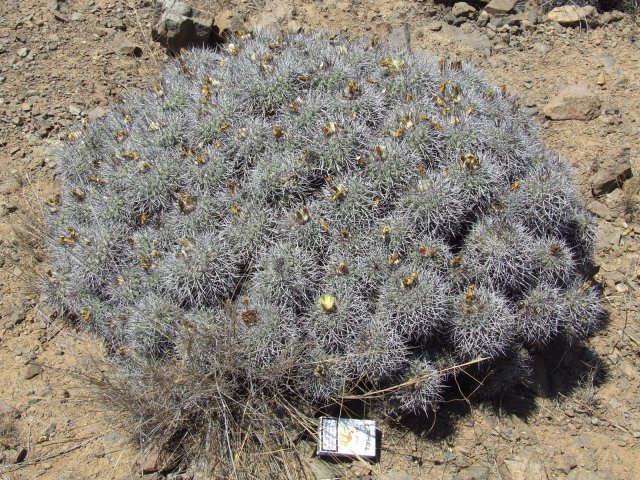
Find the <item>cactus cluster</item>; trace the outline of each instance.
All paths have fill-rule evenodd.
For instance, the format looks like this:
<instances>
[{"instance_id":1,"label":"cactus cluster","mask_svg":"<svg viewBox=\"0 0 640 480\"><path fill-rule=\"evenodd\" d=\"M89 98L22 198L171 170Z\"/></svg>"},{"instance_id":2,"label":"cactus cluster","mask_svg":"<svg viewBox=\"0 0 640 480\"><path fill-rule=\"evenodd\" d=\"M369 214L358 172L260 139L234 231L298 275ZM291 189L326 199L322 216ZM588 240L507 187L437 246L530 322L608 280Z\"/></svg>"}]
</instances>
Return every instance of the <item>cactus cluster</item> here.
<instances>
[{"instance_id":1,"label":"cactus cluster","mask_svg":"<svg viewBox=\"0 0 640 480\"><path fill-rule=\"evenodd\" d=\"M453 366L479 358L516 384L533 356L557 340L579 341L603 325L599 293L586 276L594 243L594 223L571 184L569 167L538 140L533 122L503 90L495 87L471 65L451 60L433 61L413 53L322 35L281 35L259 32L234 39L219 49L183 51L149 92L127 95L102 119L68 135L59 153L62 194L49 200L47 220L52 265L45 292L58 310L103 339L120 366L134 380L145 370L176 364L224 382L228 391L215 394L238 400L257 391L289 392L324 406L350 395L375 392L396 410L418 412L434 408L446 390ZM221 399L201 398L181 409L213 408ZM175 384L189 386L190 378L179 378Z\"/></svg>"}]
</instances>

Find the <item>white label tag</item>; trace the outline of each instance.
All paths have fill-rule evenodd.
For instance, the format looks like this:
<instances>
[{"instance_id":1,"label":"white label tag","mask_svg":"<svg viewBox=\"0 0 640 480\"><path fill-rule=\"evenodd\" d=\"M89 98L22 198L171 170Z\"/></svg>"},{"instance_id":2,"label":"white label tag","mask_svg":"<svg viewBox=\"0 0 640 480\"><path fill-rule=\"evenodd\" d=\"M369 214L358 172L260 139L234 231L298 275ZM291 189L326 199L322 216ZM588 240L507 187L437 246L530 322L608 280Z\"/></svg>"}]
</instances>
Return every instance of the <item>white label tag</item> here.
<instances>
[{"instance_id":1,"label":"white label tag","mask_svg":"<svg viewBox=\"0 0 640 480\"><path fill-rule=\"evenodd\" d=\"M328 417L321 417L319 420L319 434L318 455L348 456L374 458L376 457L376 434L375 421L371 420L345 419L339 419Z\"/></svg>"}]
</instances>

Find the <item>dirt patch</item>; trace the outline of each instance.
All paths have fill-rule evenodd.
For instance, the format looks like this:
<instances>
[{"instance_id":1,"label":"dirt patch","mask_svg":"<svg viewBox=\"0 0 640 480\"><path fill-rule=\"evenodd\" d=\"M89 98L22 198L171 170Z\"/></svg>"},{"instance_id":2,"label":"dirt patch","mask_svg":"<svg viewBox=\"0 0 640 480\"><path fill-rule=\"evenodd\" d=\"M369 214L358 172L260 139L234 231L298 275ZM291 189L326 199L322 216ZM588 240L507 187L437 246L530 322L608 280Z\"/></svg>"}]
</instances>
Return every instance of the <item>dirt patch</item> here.
<instances>
[{"instance_id":1,"label":"dirt patch","mask_svg":"<svg viewBox=\"0 0 640 480\"><path fill-rule=\"evenodd\" d=\"M309 30L322 29L375 40L399 35L397 28L408 24L411 48L428 54L470 58L495 82L520 97L522 106L536 117L544 142L574 164L579 189L599 219L598 278L605 287L604 301L611 319L607 329L581 347L547 360L538 373L550 397L535 396L526 390L514 392L500 401L444 406L428 426L403 419L409 430L384 421L381 463L326 464L311 459L312 448L307 444L310 473L367 478L590 478L613 479L633 478L640 462L632 453L640 441L640 365L639 282L640 236L638 198L640 131L640 53L637 21L629 16L597 28L569 29L550 23L479 26L478 19L452 20L444 6L408 1L296 2L285 7L275 2L234 2L223 7L222 2L192 2L215 15L225 11L227 20L234 26L255 25ZM38 297L39 278L47 272L47 257L38 223L44 202L58 190L53 153L64 128L97 116L125 90L137 90L153 82L167 59L161 48L150 40L152 5L150 1L101 0L69 2L68 20L58 20L44 2L9 0L0 6L0 185L0 364L4 366L0 379L0 476L9 479L137 478L145 460L116 413L107 411L96 399L93 383L100 371L101 346L55 319ZM599 114L592 120L546 120L543 109L565 86L583 85L599 99ZM628 147L632 178L595 199L592 193L592 177L605 162L616 161L621 146ZM121 48L123 34L142 50Z\"/></svg>"}]
</instances>

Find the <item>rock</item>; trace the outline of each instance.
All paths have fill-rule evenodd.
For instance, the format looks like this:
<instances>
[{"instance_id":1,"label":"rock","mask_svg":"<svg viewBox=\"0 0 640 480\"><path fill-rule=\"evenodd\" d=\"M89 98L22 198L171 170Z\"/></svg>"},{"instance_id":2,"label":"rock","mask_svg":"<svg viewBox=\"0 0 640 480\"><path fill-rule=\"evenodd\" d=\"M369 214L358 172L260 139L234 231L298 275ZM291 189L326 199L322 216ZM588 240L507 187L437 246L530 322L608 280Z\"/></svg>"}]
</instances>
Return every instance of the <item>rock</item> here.
<instances>
[{"instance_id":1,"label":"rock","mask_svg":"<svg viewBox=\"0 0 640 480\"><path fill-rule=\"evenodd\" d=\"M623 283L619 283L615 285L615 290L619 293L625 294L629 292L629 287L628 287Z\"/></svg>"},{"instance_id":2,"label":"rock","mask_svg":"<svg viewBox=\"0 0 640 480\"><path fill-rule=\"evenodd\" d=\"M290 4L288 4L279 0L268 0L265 4L255 23L255 27L259 27L265 29L277 30L288 23L291 19L292 10Z\"/></svg>"},{"instance_id":3,"label":"rock","mask_svg":"<svg viewBox=\"0 0 640 480\"><path fill-rule=\"evenodd\" d=\"M549 48L550 48L547 44L543 43L537 43L535 44L534 45L534 49L539 55L543 56L547 54L549 52Z\"/></svg>"},{"instance_id":4,"label":"rock","mask_svg":"<svg viewBox=\"0 0 640 480\"><path fill-rule=\"evenodd\" d=\"M28 452L26 448L20 447L9 449L1 453L4 458L4 463L9 464L16 464L20 463L24 461L26 457Z\"/></svg>"},{"instance_id":5,"label":"rock","mask_svg":"<svg viewBox=\"0 0 640 480\"><path fill-rule=\"evenodd\" d=\"M181 459L176 454L169 454L160 450L159 450L149 452L144 456L136 461L136 466L141 469L142 474L148 474L162 472L170 472L176 469Z\"/></svg>"},{"instance_id":6,"label":"rock","mask_svg":"<svg viewBox=\"0 0 640 480\"><path fill-rule=\"evenodd\" d=\"M632 380L633 380L638 377L638 373L636 369L632 364L627 361L624 361L620 363L619 370L627 377Z\"/></svg>"},{"instance_id":7,"label":"rock","mask_svg":"<svg viewBox=\"0 0 640 480\"><path fill-rule=\"evenodd\" d=\"M452 40L460 43L483 54L488 57L491 53L491 41L488 36L478 31L475 31L467 33L461 29L448 27L447 33Z\"/></svg>"},{"instance_id":8,"label":"rock","mask_svg":"<svg viewBox=\"0 0 640 480\"><path fill-rule=\"evenodd\" d=\"M16 51L16 55L21 58L25 58L29 54L30 50L24 46Z\"/></svg>"},{"instance_id":9,"label":"rock","mask_svg":"<svg viewBox=\"0 0 640 480\"><path fill-rule=\"evenodd\" d=\"M596 81L597 85L602 86L604 86L606 83L606 78L604 72L600 72L598 76Z\"/></svg>"},{"instance_id":10,"label":"rock","mask_svg":"<svg viewBox=\"0 0 640 480\"><path fill-rule=\"evenodd\" d=\"M620 358L620 351L616 348L614 348L612 353L606 358L608 358L612 365L615 365L619 362ZM609 403L612 407L616 409L620 407L621 406L620 402L616 399L611 399L610 398Z\"/></svg>"},{"instance_id":11,"label":"rock","mask_svg":"<svg viewBox=\"0 0 640 480\"><path fill-rule=\"evenodd\" d=\"M303 31L303 26L298 20L292 19L286 24L285 29L285 31L292 33L299 33Z\"/></svg>"},{"instance_id":12,"label":"rock","mask_svg":"<svg viewBox=\"0 0 640 480\"><path fill-rule=\"evenodd\" d=\"M383 473L378 476L379 480L417 480L417 477L400 468L396 467Z\"/></svg>"},{"instance_id":13,"label":"rock","mask_svg":"<svg viewBox=\"0 0 640 480\"><path fill-rule=\"evenodd\" d=\"M517 2L517 0L491 0L485 8L484 10L488 13L492 15L504 15L508 13L513 9Z\"/></svg>"},{"instance_id":14,"label":"rock","mask_svg":"<svg viewBox=\"0 0 640 480\"><path fill-rule=\"evenodd\" d=\"M86 477L82 476L82 475L72 471L66 471L57 477L57 480L85 480Z\"/></svg>"},{"instance_id":15,"label":"rock","mask_svg":"<svg viewBox=\"0 0 640 480\"><path fill-rule=\"evenodd\" d=\"M152 38L161 44L171 53L178 53L180 49L192 46L214 45L220 40L213 28L213 18L204 12L177 0L161 0L155 3L152 25Z\"/></svg>"},{"instance_id":16,"label":"rock","mask_svg":"<svg viewBox=\"0 0 640 480\"><path fill-rule=\"evenodd\" d=\"M345 472L343 468L341 468L339 464L330 463L318 458L313 458L310 462L310 468L313 475L316 480L329 480L346 478Z\"/></svg>"},{"instance_id":17,"label":"rock","mask_svg":"<svg viewBox=\"0 0 640 480\"><path fill-rule=\"evenodd\" d=\"M39 375L43 372L43 367L37 364L29 364L25 370L24 373L24 378L25 380L29 380L34 378Z\"/></svg>"},{"instance_id":18,"label":"rock","mask_svg":"<svg viewBox=\"0 0 640 480\"><path fill-rule=\"evenodd\" d=\"M539 12L534 9L533 9L526 12L525 15L526 20L532 25L537 25L540 21L540 19L538 13Z\"/></svg>"},{"instance_id":19,"label":"rock","mask_svg":"<svg viewBox=\"0 0 640 480\"><path fill-rule=\"evenodd\" d=\"M19 304L12 309L11 313L8 318L8 325L11 326L19 325L25 321L30 307L26 304Z\"/></svg>"},{"instance_id":20,"label":"rock","mask_svg":"<svg viewBox=\"0 0 640 480\"><path fill-rule=\"evenodd\" d=\"M106 22L106 26L109 28L113 28L113 29L122 31L126 30L126 25L122 19L118 18L111 18Z\"/></svg>"},{"instance_id":21,"label":"rock","mask_svg":"<svg viewBox=\"0 0 640 480\"><path fill-rule=\"evenodd\" d=\"M490 467L484 464L476 463L460 470L459 475L455 478L462 480L488 480L490 477Z\"/></svg>"},{"instance_id":22,"label":"rock","mask_svg":"<svg viewBox=\"0 0 640 480\"><path fill-rule=\"evenodd\" d=\"M125 440L124 436L119 432L114 430L106 433L103 436L103 440L108 443L113 445L117 445L122 444Z\"/></svg>"},{"instance_id":23,"label":"rock","mask_svg":"<svg viewBox=\"0 0 640 480\"><path fill-rule=\"evenodd\" d=\"M432 17L436 16L439 12L439 11L434 5L430 4L426 4L426 2L423 3L424 7L424 16L428 17Z\"/></svg>"},{"instance_id":24,"label":"rock","mask_svg":"<svg viewBox=\"0 0 640 480\"><path fill-rule=\"evenodd\" d=\"M456 17L449 11L444 15L443 19L446 23L450 25L459 26L465 23L466 19L461 17Z\"/></svg>"},{"instance_id":25,"label":"rock","mask_svg":"<svg viewBox=\"0 0 640 480\"><path fill-rule=\"evenodd\" d=\"M426 29L431 31L436 32L440 31L442 28L442 23L439 21L435 21L428 23L425 27Z\"/></svg>"},{"instance_id":26,"label":"rock","mask_svg":"<svg viewBox=\"0 0 640 480\"><path fill-rule=\"evenodd\" d=\"M51 438L50 437L54 435L57 429L57 423L53 422L49 424L49 425L41 434L39 438L36 439L37 443L42 443L47 441Z\"/></svg>"},{"instance_id":27,"label":"rock","mask_svg":"<svg viewBox=\"0 0 640 480\"><path fill-rule=\"evenodd\" d=\"M565 453L558 461L555 466L555 469L566 475L570 473L571 470L577 466L577 462L576 462L574 457Z\"/></svg>"},{"instance_id":28,"label":"rock","mask_svg":"<svg viewBox=\"0 0 640 480\"><path fill-rule=\"evenodd\" d=\"M10 175L0 182L0 194L5 195L9 195L18 192L22 187L22 181L17 176Z\"/></svg>"},{"instance_id":29,"label":"rock","mask_svg":"<svg viewBox=\"0 0 640 480\"><path fill-rule=\"evenodd\" d=\"M499 472L505 480L548 480L548 476L544 465L540 460L538 456L535 452L529 451L509 458L505 458L499 465Z\"/></svg>"},{"instance_id":30,"label":"rock","mask_svg":"<svg viewBox=\"0 0 640 480\"><path fill-rule=\"evenodd\" d=\"M595 61L598 68L603 68L605 73L609 75L617 75L621 74L621 69L616 63L615 57L610 53L607 54L593 55L593 60Z\"/></svg>"},{"instance_id":31,"label":"rock","mask_svg":"<svg viewBox=\"0 0 640 480\"><path fill-rule=\"evenodd\" d=\"M595 174L591 177L591 184L592 194L596 197L606 194L623 185L623 183L633 175L630 160L630 147L624 146L607 157L604 161L593 163L598 169Z\"/></svg>"},{"instance_id":32,"label":"rock","mask_svg":"<svg viewBox=\"0 0 640 480\"><path fill-rule=\"evenodd\" d=\"M142 56L142 48L125 35L119 32L115 37L112 43L112 49L116 54L133 56L138 57Z\"/></svg>"},{"instance_id":33,"label":"rock","mask_svg":"<svg viewBox=\"0 0 640 480\"><path fill-rule=\"evenodd\" d=\"M441 458L434 461L436 464L441 463L439 464L450 463L456 460L457 456L455 452L451 451L444 451L442 454Z\"/></svg>"},{"instance_id":34,"label":"rock","mask_svg":"<svg viewBox=\"0 0 640 480\"><path fill-rule=\"evenodd\" d=\"M106 115L107 114L107 110L103 107L97 106L88 112L87 116L89 120L90 121L94 121Z\"/></svg>"},{"instance_id":35,"label":"rock","mask_svg":"<svg viewBox=\"0 0 640 480\"><path fill-rule=\"evenodd\" d=\"M546 117L552 120L590 120L597 117L600 112L600 101L597 95L592 92L586 85L571 85L564 88L554 97L549 102L544 108L543 111Z\"/></svg>"},{"instance_id":36,"label":"rock","mask_svg":"<svg viewBox=\"0 0 640 480\"><path fill-rule=\"evenodd\" d=\"M471 18L475 16L477 12L475 8L468 4L464 2L458 2L453 5L451 12L455 17Z\"/></svg>"},{"instance_id":37,"label":"rock","mask_svg":"<svg viewBox=\"0 0 640 480\"><path fill-rule=\"evenodd\" d=\"M624 19L625 18L625 14L621 12L614 10L610 12L605 12L601 15L600 20L600 24L605 25L611 23L620 21Z\"/></svg>"},{"instance_id":38,"label":"rock","mask_svg":"<svg viewBox=\"0 0 640 480\"><path fill-rule=\"evenodd\" d=\"M0 418L3 418L13 420L17 420L22 416L18 410L11 406L0 401Z\"/></svg>"},{"instance_id":39,"label":"rock","mask_svg":"<svg viewBox=\"0 0 640 480\"><path fill-rule=\"evenodd\" d=\"M68 108L69 113L70 113L75 116L80 116L82 113L82 108L79 106L74 104L70 104Z\"/></svg>"},{"instance_id":40,"label":"rock","mask_svg":"<svg viewBox=\"0 0 640 480\"><path fill-rule=\"evenodd\" d=\"M237 12L230 10L226 10L217 14L214 18L214 28L217 34L222 38L227 38L235 32L244 31L244 22Z\"/></svg>"},{"instance_id":41,"label":"rock","mask_svg":"<svg viewBox=\"0 0 640 480\"><path fill-rule=\"evenodd\" d=\"M12 201L2 201L4 202L0 202L0 218L4 217L18 210L18 206Z\"/></svg>"},{"instance_id":42,"label":"rock","mask_svg":"<svg viewBox=\"0 0 640 480\"><path fill-rule=\"evenodd\" d=\"M410 50L410 33L408 25L405 24L393 30L389 35L388 41L391 48L395 50Z\"/></svg>"},{"instance_id":43,"label":"rock","mask_svg":"<svg viewBox=\"0 0 640 480\"><path fill-rule=\"evenodd\" d=\"M67 0L50 0L49 4L49 8L53 15L55 19L64 22L69 22L69 15L71 12L71 8Z\"/></svg>"},{"instance_id":44,"label":"rock","mask_svg":"<svg viewBox=\"0 0 640 480\"><path fill-rule=\"evenodd\" d=\"M617 229L607 232L605 229L601 228L598 234L598 239L599 243L603 246L615 246L619 245L622 236L622 232Z\"/></svg>"},{"instance_id":45,"label":"rock","mask_svg":"<svg viewBox=\"0 0 640 480\"><path fill-rule=\"evenodd\" d=\"M485 11L483 10L478 16L476 20L476 24L481 28L482 28L486 27L490 19L490 15Z\"/></svg>"},{"instance_id":46,"label":"rock","mask_svg":"<svg viewBox=\"0 0 640 480\"><path fill-rule=\"evenodd\" d=\"M48 427L42 432L42 436L49 437L53 435L56 431L57 429L57 425L55 422L51 422Z\"/></svg>"},{"instance_id":47,"label":"rock","mask_svg":"<svg viewBox=\"0 0 640 480\"><path fill-rule=\"evenodd\" d=\"M604 204L596 200L592 200L588 205L588 209L597 216L606 220L609 221L612 219L612 213L610 209Z\"/></svg>"},{"instance_id":48,"label":"rock","mask_svg":"<svg viewBox=\"0 0 640 480\"><path fill-rule=\"evenodd\" d=\"M606 477L599 475L594 472L588 470L576 468L574 469L566 476L565 480L604 480Z\"/></svg>"},{"instance_id":49,"label":"rock","mask_svg":"<svg viewBox=\"0 0 640 480\"><path fill-rule=\"evenodd\" d=\"M604 108L602 113L599 119L603 124L607 125L611 125L615 126L623 124L623 119L620 110L617 106L613 104L609 104Z\"/></svg>"},{"instance_id":50,"label":"rock","mask_svg":"<svg viewBox=\"0 0 640 480\"><path fill-rule=\"evenodd\" d=\"M582 23L586 23L591 26L595 26L597 23L597 18L598 14L596 9L592 6L579 7L574 5L569 5L567 6L557 7L551 10L547 15L547 20L558 23L563 26L577 26Z\"/></svg>"}]
</instances>

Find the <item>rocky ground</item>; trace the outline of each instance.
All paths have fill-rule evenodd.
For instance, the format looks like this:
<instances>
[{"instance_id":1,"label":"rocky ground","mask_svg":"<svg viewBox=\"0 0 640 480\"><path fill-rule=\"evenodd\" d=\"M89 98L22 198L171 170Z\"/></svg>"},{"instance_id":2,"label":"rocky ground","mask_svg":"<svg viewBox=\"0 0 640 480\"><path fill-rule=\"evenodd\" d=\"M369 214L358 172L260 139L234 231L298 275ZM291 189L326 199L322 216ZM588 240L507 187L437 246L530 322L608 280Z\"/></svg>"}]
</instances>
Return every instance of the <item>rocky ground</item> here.
<instances>
[{"instance_id":1,"label":"rocky ground","mask_svg":"<svg viewBox=\"0 0 640 480\"><path fill-rule=\"evenodd\" d=\"M508 0L449 5L403 0L328 1L324 2L237 0L229 2L193 0L219 27L234 30L254 27L334 31L375 41L385 39L427 54L471 59L495 82L521 98L522 106L534 116L546 143L574 164L577 184L599 224L596 279L604 285L604 299L611 321L606 329L583 346L537 367L530 389L508 395L500 403L443 407L433 423L408 433L384 422L381 462L332 464L312 458L312 446L302 444L311 478L450 479L637 479L640 435L640 266L640 31L637 18L616 12L601 14L591 9L555 11L548 15L536 6ZM160 477L156 457L137 450L120 418L97 402L93 382L102 367L100 345L53 318L38 296L39 278L48 270L39 225L43 202L57 191L54 150L65 127L99 117L121 91L141 89L155 79L168 58L159 44L151 40L153 2L146 0L80 0L70 1L6 0L0 4L0 363L0 479L46 479L139 478L144 472ZM169 478L191 478L190 473L173 473Z\"/></svg>"}]
</instances>

